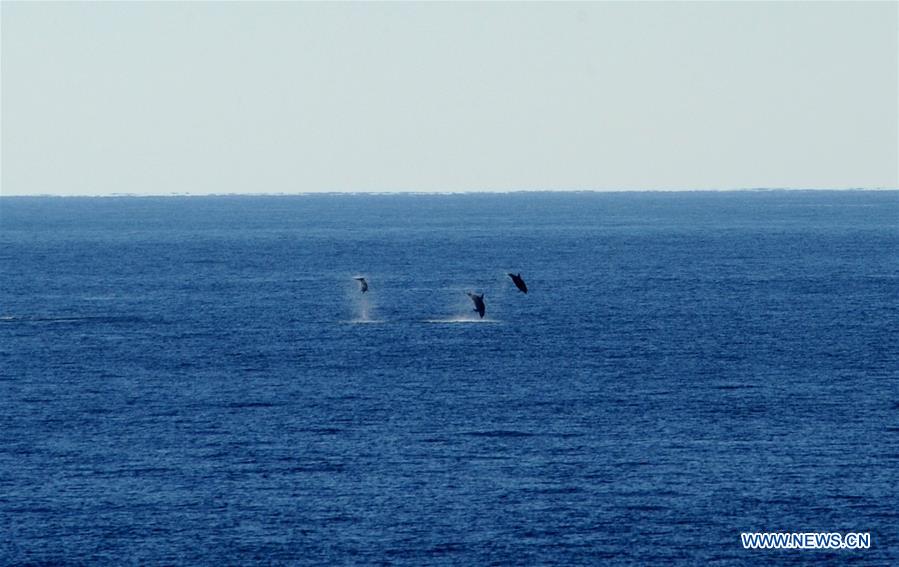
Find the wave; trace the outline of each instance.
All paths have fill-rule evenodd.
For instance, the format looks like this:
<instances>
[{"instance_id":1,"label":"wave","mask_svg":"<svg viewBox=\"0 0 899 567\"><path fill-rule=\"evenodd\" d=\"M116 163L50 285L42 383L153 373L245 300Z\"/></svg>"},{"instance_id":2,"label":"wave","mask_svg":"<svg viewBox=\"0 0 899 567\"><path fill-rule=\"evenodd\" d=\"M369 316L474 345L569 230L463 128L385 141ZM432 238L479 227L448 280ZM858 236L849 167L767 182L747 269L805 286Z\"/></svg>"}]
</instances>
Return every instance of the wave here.
<instances>
[{"instance_id":1,"label":"wave","mask_svg":"<svg viewBox=\"0 0 899 567\"><path fill-rule=\"evenodd\" d=\"M119 316L88 315L86 316L71 315L59 316L19 316L5 315L0 317L0 323L106 323L110 324L125 323L157 323L161 322L160 320L131 315Z\"/></svg>"},{"instance_id":2,"label":"wave","mask_svg":"<svg viewBox=\"0 0 899 567\"><path fill-rule=\"evenodd\" d=\"M463 435L478 437L493 437L497 438L508 437L531 437L537 435L533 433L515 430L490 430L486 431L476 431L464 432Z\"/></svg>"},{"instance_id":3,"label":"wave","mask_svg":"<svg viewBox=\"0 0 899 567\"><path fill-rule=\"evenodd\" d=\"M463 317L454 317L456 318L433 319L427 319L423 322L429 323L444 324L467 323L500 323L503 321L487 318L483 319Z\"/></svg>"}]
</instances>

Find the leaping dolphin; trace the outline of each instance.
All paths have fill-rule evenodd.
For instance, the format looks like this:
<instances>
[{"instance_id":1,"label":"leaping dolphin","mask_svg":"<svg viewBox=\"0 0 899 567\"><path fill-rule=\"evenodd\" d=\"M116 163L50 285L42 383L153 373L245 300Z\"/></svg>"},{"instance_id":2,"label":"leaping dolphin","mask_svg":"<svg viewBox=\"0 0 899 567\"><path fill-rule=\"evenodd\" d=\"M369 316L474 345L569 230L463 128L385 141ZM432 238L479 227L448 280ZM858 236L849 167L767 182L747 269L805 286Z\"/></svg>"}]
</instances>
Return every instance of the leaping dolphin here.
<instances>
[{"instance_id":1,"label":"leaping dolphin","mask_svg":"<svg viewBox=\"0 0 899 567\"><path fill-rule=\"evenodd\" d=\"M360 282L360 289L362 293L366 293L368 289L368 285L364 277L354 277L353 279Z\"/></svg>"},{"instance_id":2,"label":"leaping dolphin","mask_svg":"<svg viewBox=\"0 0 899 567\"><path fill-rule=\"evenodd\" d=\"M474 293L466 292L467 294L472 300L475 306L474 311L478 312L479 316L483 319L486 309L484 301L484 294L479 295Z\"/></svg>"},{"instance_id":3,"label":"leaping dolphin","mask_svg":"<svg viewBox=\"0 0 899 567\"><path fill-rule=\"evenodd\" d=\"M517 288L522 292L526 294L528 293L528 289L526 284L522 278L520 273L516 274L508 273L508 275L513 281Z\"/></svg>"}]
</instances>

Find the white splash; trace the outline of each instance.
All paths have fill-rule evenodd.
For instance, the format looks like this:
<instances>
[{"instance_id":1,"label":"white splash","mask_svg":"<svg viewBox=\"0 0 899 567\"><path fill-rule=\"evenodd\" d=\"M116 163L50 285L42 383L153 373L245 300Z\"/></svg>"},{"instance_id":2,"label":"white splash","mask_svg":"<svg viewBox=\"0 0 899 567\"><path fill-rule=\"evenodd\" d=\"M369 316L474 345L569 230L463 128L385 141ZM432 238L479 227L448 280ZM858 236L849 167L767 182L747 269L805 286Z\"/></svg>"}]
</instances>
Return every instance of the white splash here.
<instances>
[{"instance_id":1,"label":"white splash","mask_svg":"<svg viewBox=\"0 0 899 567\"><path fill-rule=\"evenodd\" d=\"M350 322L353 323L373 323L382 322L374 318L375 306L375 300L370 291L366 292L361 292L356 282L353 282L354 286L348 287L348 296L351 306L351 310L354 316Z\"/></svg>"}]
</instances>

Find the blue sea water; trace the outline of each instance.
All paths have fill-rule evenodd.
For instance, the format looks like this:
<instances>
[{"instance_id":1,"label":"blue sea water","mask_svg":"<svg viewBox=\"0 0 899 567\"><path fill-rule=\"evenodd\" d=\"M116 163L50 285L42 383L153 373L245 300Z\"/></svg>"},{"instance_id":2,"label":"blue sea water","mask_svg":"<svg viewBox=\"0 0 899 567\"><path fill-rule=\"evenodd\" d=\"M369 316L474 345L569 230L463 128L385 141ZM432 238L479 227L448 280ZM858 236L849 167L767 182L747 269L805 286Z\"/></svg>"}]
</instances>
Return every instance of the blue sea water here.
<instances>
[{"instance_id":1,"label":"blue sea water","mask_svg":"<svg viewBox=\"0 0 899 567\"><path fill-rule=\"evenodd\" d=\"M772 192L715 193L582 193L122 198L0 198L0 563L151 564L733 564L832 562L899 564L899 262L899 192ZM739 541L743 531L871 532L871 549L832 551L749 551ZM484 293L488 313L481 322L465 292ZM519 294L506 272L522 272L531 293ZM363 296L353 276L366 276L371 290Z\"/></svg>"}]
</instances>

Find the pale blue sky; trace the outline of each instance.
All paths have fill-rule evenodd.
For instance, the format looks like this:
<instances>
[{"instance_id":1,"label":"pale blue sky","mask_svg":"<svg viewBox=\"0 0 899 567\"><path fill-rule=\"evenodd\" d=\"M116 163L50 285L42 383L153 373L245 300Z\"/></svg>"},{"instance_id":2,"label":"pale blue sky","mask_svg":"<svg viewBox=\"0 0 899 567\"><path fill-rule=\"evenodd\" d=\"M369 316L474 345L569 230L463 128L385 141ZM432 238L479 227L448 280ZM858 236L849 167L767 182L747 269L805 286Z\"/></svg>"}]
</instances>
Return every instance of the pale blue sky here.
<instances>
[{"instance_id":1,"label":"pale blue sky","mask_svg":"<svg viewBox=\"0 0 899 567\"><path fill-rule=\"evenodd\" d=\"M289 193L328 191L445 191L567 189L714 189L771 187L899 187L899 6L896 2L426 3L133 3L129 2L27 3L3 1L2 6L2 195L49 194Z\"/></svg>"}]
</instances>

